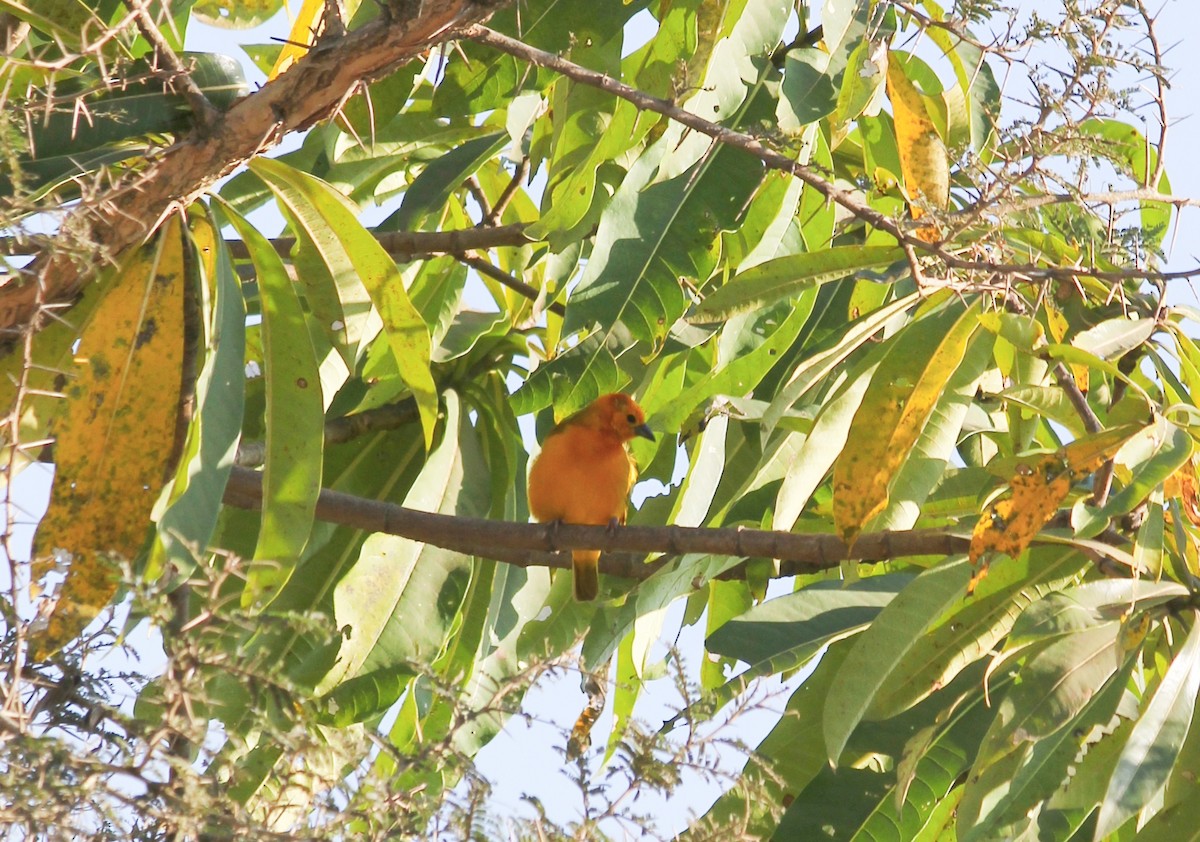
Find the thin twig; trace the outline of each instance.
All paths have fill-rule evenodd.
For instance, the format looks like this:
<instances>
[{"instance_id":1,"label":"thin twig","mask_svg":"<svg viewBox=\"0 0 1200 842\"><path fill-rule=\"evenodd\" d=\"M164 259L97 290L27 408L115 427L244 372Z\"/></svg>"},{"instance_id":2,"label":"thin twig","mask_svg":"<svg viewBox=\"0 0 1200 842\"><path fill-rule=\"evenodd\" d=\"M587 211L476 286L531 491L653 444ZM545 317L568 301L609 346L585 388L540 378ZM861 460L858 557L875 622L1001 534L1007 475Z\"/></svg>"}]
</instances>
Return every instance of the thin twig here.
<instances>
[{"instance_id":1,"label":"thin twig","mask_svg":"<svg viewBox=\"0 0 1200 842\"><path fill-rule=\"evenodd\" d=\"M218 118L219 113L193 79L189 70L167 41L148 10L146 0L125 0L125 4L136 16L136 22L139 30L154 49L154 63L163 65L169 74L169 84L187 99L197 125L203 130L210 128Z\"/></svg>"},{"instance_id":2,"label":"thin twig","mask_svg":"<svg viewBox=\"0 0 1200 842\"><path fill-rule=\"evenodd\" d=\"M350 415L327 420L324 429L324 445L334 445L349 442L369 432L397 429L418 419L415 401L410 398ZM235 465L248 468L264 465L266 452L265 442L258 440L240 441L235 459Z\"/></svg>"},{"instance_id":3,"label":"thin twig","mask_svg":"<svg viewBox=\"0 0 1200 842\"><path fill-rule=\"evenodd\" d=\"M495 226L518 191L530 171L530 163L529 156L524 156L518 165L512 178L499 197L490 212L485 217L482 224L486 226Z\"/></svg>"},{"instance_id":4,"label":"thin twig","mask_svg":"<svg viewBox=\"0 0 1200 842\"><path fill-rule=\"evenodd\" d=\"M583 84L591 85L628 101L639 108L664 115L717 141L744 150L773 168L791 173L828 199L842 206L862 220L902 241L913 240L929 250L928 245L906 233L895 220L881 213L856 196L838 187L809 168L782 154L767 148L756 138L709 121L676 105L671 101L651 96L611 78L497 32L483 25L476 24L464 28L461 35L535 65L550 69Z\"/></svg>"},{"instance_id":5,"label":"thin twig","mask_svg":"<svg viewBox=\"0 0 1200 842\"><path fill-rule=\"evenodd\" d=\"M492 265L487 261L469 252L455 255L456 259L468 266L535 302L539 300L539 291L530 285ZM545 309L560 316L565 316L565 306L558 301L549 303Z\"/></svg>"},{"instance_id":6,"label":"thin twig","mask_svg":"<svg viewBox=\"0 0 1200 842\"><path fill-rule=\"evenodd\" d=\"M829 200L839 205L864 222L893 236L900 244L936 257L950 269L1024 276L1031 280L1046 279L1071 281L1080 277L1090 277L1109 282L1118 282L1136 278L1164 280L1180 279L1200 275L1200 267L1182 271L1166 273L1132 268L1110 271L1074 266L1050 267L1033 264L1003 264L960 257L940 242L927 242L908 230L907 225L878 211L857 195L839 187L811 168L765 146L756 138L710 121L677 106L673 102L648 95L598 72L582 67L559 56L536 48L479 24L464 27L462 36L491 47L534 65L553 70L575 81L598 88L628 101L639 108L661 114L717 141L740 149L757 158L770 168L789 173ZM1162 199L1178 203L1175 199Z\"/></svg>"},{"instance_id":7,"label":"thin twig","mask_svg":"<svg viewBox=\"0 0 1200 842\"><path fill-rule=\"evenodd\" d=\"M1080 417L1086 431L1090 434L1099 434L1103 429L1103 424L1088 403L1086 397L1079 388L1072 374L1062 362L1057 362L1052 370L1053 375L1058 384L1063 390L1076 412Z\"/></svg>"},{"instance_id":8,"label":"thin twig","mask_svg":"<svg viewBox=\"0 0 1200 842\"><path fill-rule=\"evenodd\" d=\"M1057 362L1051 371L1056 381L1080 417L1086 431L1090 434L1099 434L1103 429L1103 424L1088 403L1086 397L1079 388L1073 375L1062 362ZM1093 506L1103 506L1111 489L1114 466L1114 461L1110 458L1103 463L1093 476L1093 487L1091 501Z\"/></svg>"},{"instance_id":9,"label":"thin twig","mask_svg":"<svg viewBox=\"0 0 1200 842\"><path fill-rule=\"evenodd\" d=\"M524 234L526 226L520 223L504 226L484 227L428 232L375 232L375 238L387 253L398 260L410 260L424 255L453 254L508 246L517 247L533 242ZM249 251L241 240L230 240L225 243L230 251L231 259L238 260L250 259ZM282 237L270 241L277 253L286 258L295 247L295 238ZM0 239L0 254L4 253L6 241Z\"/></svg>"},{"instance_id":10,"label":"thin twig","mask_svg":"<svg viewBox=\"0 0 1200 842\"><path fill-rule=\"evenodd\" d=\"M492 213L492 209L489 201L477 177L473 174L465 178L464 185L479 206L481 213L481 226Z\"/></svg>"}]
</instances>

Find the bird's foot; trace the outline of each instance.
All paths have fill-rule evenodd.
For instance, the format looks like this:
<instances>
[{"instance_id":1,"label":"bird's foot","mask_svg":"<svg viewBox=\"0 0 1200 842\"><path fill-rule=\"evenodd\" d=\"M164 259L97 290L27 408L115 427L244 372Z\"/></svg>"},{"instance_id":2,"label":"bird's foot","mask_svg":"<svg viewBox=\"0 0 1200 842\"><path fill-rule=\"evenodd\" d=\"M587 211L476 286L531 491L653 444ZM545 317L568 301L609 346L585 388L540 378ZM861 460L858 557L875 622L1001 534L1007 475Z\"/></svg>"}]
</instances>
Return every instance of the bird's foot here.
<instances>
[{"instance_id":1,"label":"bird's foot","mask_svg":"<svg viewBox=\"0 0 1200 842\"><path fill-rule=\"evenodd\" d=\"M556 519L546 523L548 548L552 552L560 552L558 536L563 523L562 519Z\"/></svg>"}]
</instances>

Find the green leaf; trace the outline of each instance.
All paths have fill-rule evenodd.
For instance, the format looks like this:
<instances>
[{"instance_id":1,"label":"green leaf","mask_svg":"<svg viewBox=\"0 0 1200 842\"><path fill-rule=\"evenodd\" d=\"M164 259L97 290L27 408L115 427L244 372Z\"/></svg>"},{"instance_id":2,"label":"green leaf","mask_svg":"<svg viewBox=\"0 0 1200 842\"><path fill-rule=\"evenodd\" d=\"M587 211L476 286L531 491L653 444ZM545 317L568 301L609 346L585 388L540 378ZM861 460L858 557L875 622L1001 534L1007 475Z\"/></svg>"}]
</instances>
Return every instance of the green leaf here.
<instances>
[{"instance_id":1,"label":"green leaf","mask_svg":"<svg viewBox=\"0 0 1200 842\"><path fill-rule=\"evenodd\" d=\"M266 182L278 199L305 228L315 247L324 258L332 277L338 278L339 292L352 294L355 288L354 275L366 288L379 315L402 378L413 394L421 417L426 446L431 446L438 412L438 399L430 368L431 347L428 328L406 294L401 275L395 263L370 232L364 228L339 194L322 181L271 159L257 158L251 164L251 170ZM342 301L344 307L358 307L362 304L352 299ZM352 310L346 314L355 317L359 313Z\"/></svg>"},{"instance_id":2,"label":"green leaf","mask_svg":"<svg viewBox=\"0 0 1200 842\"><path fill-rule=\"evenodd\" d=\"M1004 390L999 396L1002 400L1020 405L1045 418L1065 427L1077 439L1087 434L1078 413L1071 404L1065 393L1061 388L1054 386L1027 385Z\"/></svg>"},{"instance_id":3,"label":"green leaf","mask_svg":"<svg viewBox=\"0 0 1200 842\"><path fill-rule=\"evenodd\" d=\"M1165 528L1163 492L1156 489L1147 500L1146 515L1137 532L1134 550L1135 571L1156 578L1161 577L1163 569Z\"/></svg>"},{"instance_id":4,"label":"green leaf","mask_svg":"<svg viewBox=\"0 0 1200 842\"><path fill-rule=\"evenodd\" d=\"M1131 393L1148 405L1155 403L1146 392L1142 385L1120 370L1116 365L1080 348L1067 344L1050 343L1041 350L1046 357L1073 365L1081 365L1101 371L1123 382L1128 386Z\"/></svg>"},{"instance_id":5,"label":"green leaf","mask_svg":"<svg viewBox=\"0 0 1200 842\"><path fill-rule=\"evenodd\" d=\"M1101 838L1115 831L1147 805L1167 781L1191 725L1200 685L1200 613L1193 609L1191 613L1192 629L1172 661L1150 701L1135 724L1110 780L1107 792L1100 806L1095 838Z\"/></svg>"},{"instance_id":6,"label":"green leaf","mask_svg":"<svg viewBox=\"0 0 1200 842\"><path fill-rule=\"evenodd\" d=\"M862 39L849 55L838 95L837 106L830 120L832 143L835 147L845 135L850 123L863 114L875 115L881 107L885 84L887 61L887 43L873 38Z\"/></svg>"},{"instance_id":7,"label":"green leaf","mask_svg":"<svg viewBox=\"0 0 1200 842\"><path fill-rule=\"evenodd\" d=\"M1120 621L1112 620L1081 630L1055 641L1032 657L1020 671L1021 682L1011 689L1000 703L994 723L980 749L977 768L983 768L1022 744L1036 741L1054 732L1074 718L1120 666L1125 658Z\"/></svg>"},{"instance_id":8,"label":"green leaf","mask_svg":"<svg viewBox=\"0 0 1200 842\"><path fill-rule=\"evenodd\" d=\"M466 591L471 569L470 560L462 555L383 533L370 536L363 545L357 562L335 587L334 604L337 627L349 629L339 651L338 662L321 681L317 692L325 693L343 681L376 671L431 663L443 650ZM475 516L487 511L485 472L473 429L460 410L456 394L446 392L447 419L441 441L433 450L404 501L406 507L427 511Z\"/></svg>"},{"instance_id":9,"label":"green leaf","mask_svg":"<svg viewBox=\"0 0 1200 842\"><path fill-rule=\"evenodd\" d=\"M935 721L926 729L921 729L905 743L903 755L897 759L895 782L890 781L884 798L871 806L870 812L855 826L847 827L846 838L864 841L898 837L906 839L919 838L918 834L928 831L938 815L939 806L969 766L975 749L992 715L977 687L967 699L953 699L947 708L923 715L920 721ZM904 723L889 723L879 726L891 730L900 730ZM805 806L792 806L802 812Z\"/></svg>"},{"instance_id":10,"label":"green leaf","mask_svg":"<svg viewBox=\"0 0 1200 842\"><path fill-rule=\"evenodd\" d=\"M857 640L831 687L824 712L823 724L828 758L835 767L851 734L866 713L877 691L902 657L947 608L962 597L971 576L971 566L965 557L954 557L922 573L893 599L879 616Z\"/></svg>"},{"instance_id":11,"label":"green leaf","mask_svg":"<svg viewBox=\"0 0 1200 842\"><path fill-rule=\"evenodd\" d=\"M239 442L244 402L245 307L240 286L223 241L209 216L191 223L192 243L201 272L204 325L203 363L195 384L195 409L168 508L158 521L157 540L146 569L147 578L157 577L168 563L185 573L195 562L194 552L207 550L217 522L225 486Z\"/></svg>"},{"instance_id":12,"label":"green leaf","mask_svg":"<svg viewBox=\"0 0 1200 842\"><path fill-rule=\"evenodd\" d=\"M118 6L112 2L84 2L77 0L0 0L0 11L20 21L24 21L42 33L48 34L65 45L80 49L88 42L84 35L90 31L104 31L108 25L107 21Z\"/></svg>"},{"instance_id":13,"label":"green leaf","mask_svg":"<svg viewBox=\"0 0 1200 842\"><path fill-rule=\"evenodd\" d=\"M468 141L430 163L413 181L406 191L400 208L380 226L381 230L418 231L427 217L440 211L455 191L461 188L463 181L502 150L509 141L507 132L495 132Z\"/></svg>"},{"instance_id":14,"label":"green leaf","mask_svg":"<svg viewBox=\"0 0 1200 842\"><path fill-rule=\"evenodd\" d=\"M1152 820L1138 830L1137 838L1138 842L1200 842L1200 799L1190 798L1175 804L1156 814Z\"/></svg>"},{"instance_id":15,"label":"green leaf","mask_svg":"<svg viewBox=\"0 0 1200 842\"><path fill-rule=\"evenodd\" d=\"M273 600L290 577L309 538L322 481L322 457L324 437L324 409L318 365L300 302L283 264L269 241L224 201L221 207L247 246L256 270L262 301L262 326L266 389L266 456L263 484L263 508L258 541L243 598L243 606Z\"/></svg>"},{"instance_id":16,"label":"green leaf","mask_svg":"<svg viewBox=\"0 0 1200 842\"><path fill-rule=\"evenodd\" d=\"M634 661L634 631L624 636L617 648L615 674L616 687L612 692L612 726L607 742L603 762L609 763L624 736L637 701L644 687L644 683L639 676Z\"/></svg>"},{"instance_id":17,"label":"green leaf","mask_svg":"<svg viewBox=\"0 0 1200 842\"><path fill-rule=\"evenodd\" d=\"M792 528L844 448L853 419L870 385L871 379L877 366L878 355L873 355L849 375L849 381L839 393L823 402L815 423L795 459L788 464L772 512L772 529L788 531Z\"/></svg>"},{"instance_id":18,"label":"green leaf","mask_svg":"<svg viewBox=\"0 0 1200 842\"><path fill-rule=\"evenodd\" d=\"M1154 319L1130 319L1120 318L1106 321L1076 335L1071 341L1072 345L1106 360L1116 359L1144 344L1159 327Z\"/></svg>"},{"instance_id":19,"label":"green leaf","mask_svg":"<svg viewBox=\"0 0 1200 842\"><path fill-rule=\"evenodd\" d=\"M1189 461L1194 448L1194 441L1188 433L1159 416L1153 425L1132 438L1116 455L1115 460L1118 464L1127 465L1132 474L1130 481L1110 496L1103 507L1096 509L1081 501L1077 506L1072 519L1077 534L1082 537L1090 537L1103 529L1110 519L1129 512L1146 500L1153 491Z\"/></svg>"},{"instance_id":20,"label":"green leaf","mask_svg":"<svg viewBox=\"0 0 1200 842\"><path fill-rule=\"evenodd\" d=\"M798 591L766 601L721 626L704 643L708 651L746 662L753 673L762 674L768 666L773 672L781 672L804 663L826 645L868 625L915 576L905 572L863 578L847 585L839 581L816 582Z\"/></svg>"},{"instance_id":21,"label":"green leaf","mask_svg":"<svg viewBox=\"0 0 1200 842\"><path fill-rule=\"evenodd\" d=\"M750 585L744 581L731 581L714 579L708 582L708 596L706 612L706 636L711 639L712 635L733 619L743 615L753 607L754 600ZM701 665L701 686L707 691L716 689L726 684L726 670L736 670L736 660L732 658L710 658L704 659Z\"/></svg>"},{"instance_id":22,"label":"green leaf","mask_svg":"<svg viewBox=\"0 0 1200 842\"><path fill-rule=\"evenodd\" d=\"M1013 835L1010 829L1028 822L1035 810L1071 777L1070 768L1079 754L1098 738L1096 731L1108 728L1122 698L1127 693L1126 685L1134 664L1134 658L1127 658L1125 664L1084 706L1076 717L1049 735L1035 742L1022 744L1000 759L971 775L958 812L958 831L963 841L981 842Z\"/></svg>"},{"instance_id":23,"label":"green leaf","mask_svg":"<svg viewBox=\"0 0 1200 842\"><path fill-rule=\"evenodd\" d=\"M746 352L733 355L719 367L702 377L653 418L655 425L666 431L680 430L686 418L705 401L717 395L738 397L751 393L792 345L810 318L816 298L815 290L810 290L788 305L784 314L777 308L761 314L756 318L734 318L725 326L726 335L741 331L765 336L762 342Z\"/></svg>"},{"instance_id":24,"label":"green leaf","mask_svg":"<svg viewBox=\"0 0 1200 842\"><path fill-rule=\"evenodd\" d=\"M797 134L805 127L833 113L837 103L837 88L828 72L829 54L815 47L805 47L790 51L786 54L777 115L780 129L786 133Z\"/></svg>"},{"instance_id":25,"label":"green leaf","mask_svg":"<svg viewBox=\"0 0 1200 842\"><path fill-rule=\"evenodd\" d=\"M872 267L889 266L904 259L903 251L897 247L877 246L840 246L770 260L746 270L706 297L687 318L694 323L723 322L735 314L760 308L787 297Z\"/></svg>"},{"instance_id":26,"label":"green leaf","mask_svg":"<svg viewBox=\"0 0 1200 842\"><path fill-rule=\"evenodd\" d=\"M968 41L954 35L948 29L938 26L930 26L925 32L950 62L958 83L963 106L967 112L970 147L978 152L984 150L992 134L995 116L1000 112L1001 90L986 59L987 53ZM945 22L947 17L941 6L933 0L924 0L923 7L934 21ZM947 138L948 142L953 144L953 138Z\"/></svg>"},{"instance_id":27,"label":"green leaf","mask_svg":"<svg viewBox=\"0 0 1200 842\"><path fill-rule=\"evenodd\" d=\"M713 419L697 437L693 446L691 463L687 474L684 479L668 522L681 526L699 526L704 523L726 465L725 442L729 422L727 415Z\"/></svg>"},{"instance_id":28,"label":"green leaf","mask_svg":"<svg viewBox=\"0 0 1200 842\"><path fill-rule=\"evenodd\" d=\"M662 140L636 162L601 217L591 258L570 300L563 333L599 327L602 341L610 336L617 324L624 326L636 341L659 344L686 308L679 278L690 278L696 285L706 280L716 264L718 232L734 228L746 201L762 179L761 167L745 161L745 153L724 146L703 157L693 168L665 182L650 181L669 150ZM565 411L571 411L587 402L569 397Z\"/></svg>"},{"instance_id":29,"label":"green leaf","mask_svg":"<svg viewBox=\"0 0 1200 842\"><path fill-rule=\"evenodd\" d=\"M601 169L637 144L657 120L643 119L635 106L593 86L564 79L551 89L548 106L553 127L551 156L547 163L549 177L541 200L542 215L526 232L535 239L550 239L557 249L568 239L575 239L581 232L574 231L593 210L593 205L608 198L603 190L598 191ZM565 58L599 73L621 78L623 37L617 26L602 31L593 20L580 20L581 31L573 37ZM605 7L604 14L622 13L619 9ZM660 31L654 41L667 34Z\"/></svg>"},{"instance_id":30,"label":"green leaf","mask_svg":"<svg viewBox=\"0 0 1200 842\"><path fill-rule=\"evenodd\" d=\"M913 293L863 316L838 332L830 347L806 354L777 392L763 418L764 426L769 432L801 397L835 370L854 352L866 344L890 321L918 304L924 297L919 293Z\"/></svg>"},{"instance_id":31,"label":"green leaf","mask_svg":"<svg viewBox=\"0 0 1200 842\"><path fill-rule=\"evenodd\" d=\"M420 674L417 666L400 666L376 670L348 680L336 686L318 701L324 721L328 724L343 728L385 713L407 690L413 678Z\"/></svg>"},{"instance_id":32,"label":"green leaf","mask_svg":"<svg viewBox=\"0 0 1200 842\"><path fill-rule=\"evenodd\" d=\"M993 564L987 577L981 581L972 597L942 617L913 644L884 679L876 693L867 714L870 719L883 719L897 715L946 685L966 667L987 655L1007 635L1024 608L1051 588L1058 587L1075 577L1085 560L1079 553L1063 547L1035 547L1017 560L1006 558Z\"/></svg>"}]
</instances>

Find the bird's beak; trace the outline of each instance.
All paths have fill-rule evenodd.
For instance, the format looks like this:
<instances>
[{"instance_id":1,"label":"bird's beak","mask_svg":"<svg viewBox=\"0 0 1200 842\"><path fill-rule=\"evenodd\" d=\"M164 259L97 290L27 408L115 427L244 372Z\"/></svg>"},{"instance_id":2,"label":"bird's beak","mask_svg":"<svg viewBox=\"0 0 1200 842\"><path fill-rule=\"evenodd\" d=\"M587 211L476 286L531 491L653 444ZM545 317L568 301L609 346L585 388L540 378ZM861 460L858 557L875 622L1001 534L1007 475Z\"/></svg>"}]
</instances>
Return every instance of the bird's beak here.
<instances>
[{"instance_id":1,"label":"bird's beak","mask_svg":"<svg viewBox=\"0 0 1200 842\"><path fill-rule=\"evenodd\" d=\"M654 441L655 437L647 424L644 423L636 427L635 427L633 431L635 435Z\"/></svg>"}]
</instances>

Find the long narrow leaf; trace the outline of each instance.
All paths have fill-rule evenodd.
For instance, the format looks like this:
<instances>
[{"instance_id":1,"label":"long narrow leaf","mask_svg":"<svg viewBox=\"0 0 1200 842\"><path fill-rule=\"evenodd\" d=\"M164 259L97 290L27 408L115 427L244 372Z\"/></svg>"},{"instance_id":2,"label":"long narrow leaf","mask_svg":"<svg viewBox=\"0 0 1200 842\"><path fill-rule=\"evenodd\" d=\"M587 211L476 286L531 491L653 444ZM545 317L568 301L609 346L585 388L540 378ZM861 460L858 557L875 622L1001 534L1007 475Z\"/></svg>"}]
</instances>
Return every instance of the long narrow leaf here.
<instances>
[{"instance_id":1,"label":"long narrow leaf","mask_svg":"<svg viewBox=\"0 0 1200 842\"><path fill-rule=\"evenodd\" d=\"M290 577L310 537L318 494L321 488L324 416L318 364L301 305L282 262L270 242L229 205L222 202L222 210L247 245L254 264L262 297L264 368L266 383L266 454L261 525L252 565L243 597L243 605L272 600Z\"/></svg>"}]
</instances>

